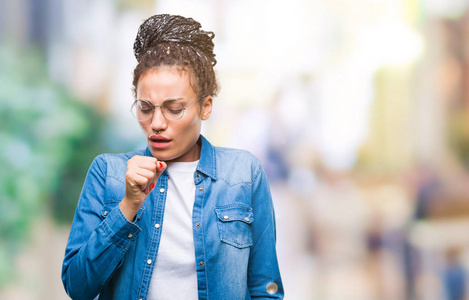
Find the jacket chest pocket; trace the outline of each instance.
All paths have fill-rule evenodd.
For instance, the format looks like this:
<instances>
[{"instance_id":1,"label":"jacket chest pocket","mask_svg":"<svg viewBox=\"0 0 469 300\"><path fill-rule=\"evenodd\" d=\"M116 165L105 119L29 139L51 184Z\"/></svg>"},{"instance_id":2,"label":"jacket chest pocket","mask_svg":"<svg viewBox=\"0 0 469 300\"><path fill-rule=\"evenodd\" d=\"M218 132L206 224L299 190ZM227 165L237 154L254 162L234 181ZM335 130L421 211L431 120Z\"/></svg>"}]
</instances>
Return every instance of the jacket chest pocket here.
<instances>
[{"instance_id":1,"label":"jacket chest pocket","mask_svg":"<svg viewBox=\"0 0 469 300\"><path fill-rule=\"evenodd\" d=\"M241 204L234 204L226 206L214 208L218 219L217 223L221 241L238 248L245 248L253 245L252 236L251 224L253 221L253 217L252 208Z\"/></svg>"}]
</instances>

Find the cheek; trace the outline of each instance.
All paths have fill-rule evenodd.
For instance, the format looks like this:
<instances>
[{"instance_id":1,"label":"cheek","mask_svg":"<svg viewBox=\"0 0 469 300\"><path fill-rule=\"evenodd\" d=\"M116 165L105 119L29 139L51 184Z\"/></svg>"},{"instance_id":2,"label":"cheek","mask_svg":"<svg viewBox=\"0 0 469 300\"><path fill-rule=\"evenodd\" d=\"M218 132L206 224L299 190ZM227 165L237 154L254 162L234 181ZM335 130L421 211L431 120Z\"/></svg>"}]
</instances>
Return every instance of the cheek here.
<instances>
[{"instance_id":1,"label":"cheek","mask_svg":"<svg viewBox=\"0 0 469 300\"><path fill-rule=\"evenodd\" d=\"M200 119L197 117L193 118L193 119L189 126L192 127L197 127L200 123Z\"/></svg>"},{"instance_id":2,"label":"cheek","mask_svg":"<svg viewBox=\"0 0 469 300\"><path fill-rule=\"evenodd\" d=\"M193 134L198 136L200 134L201 128L201 120L197 115L192 121L189 126L191 131Z\"/></svg>"},{"instance_id":3,"label":"cheek","mask_svg":"<svg viewBox=\"0 0 469 300\"><path fill-rule=\"evenodd\" d=\"M148 123L143 123L139 122L139 125L145 135L147 135L150 130L151 132L150 124Z\"/></svg>"},{"instance_id":4,"label":"cheek","mask_svg":"<svg viewBox=\"0 0 469 300\"><path fill-rule=\"evenodd\" d=\"M189 133L193 133L195 131L200 130L201 120L199 116L195 114L193 115L191 115L184 124L185 125L180 124L182 125L181 131Z\"/></svg>"},{"instance_id":5,"label":"cheek","mask_svg":"<svg viewBox=\"0 0 469 300\"><path fill-rule=\"evenodd\" d=\"M183 125L185 126L180 126L177 131L178 132L182 135L180 136L184 136L184 139L186 139L195 134L195 132L197 132L199 127L197 125L197 121L195 120L191 120L191 121L185 124Z\"/></svg>"}]
</instances>

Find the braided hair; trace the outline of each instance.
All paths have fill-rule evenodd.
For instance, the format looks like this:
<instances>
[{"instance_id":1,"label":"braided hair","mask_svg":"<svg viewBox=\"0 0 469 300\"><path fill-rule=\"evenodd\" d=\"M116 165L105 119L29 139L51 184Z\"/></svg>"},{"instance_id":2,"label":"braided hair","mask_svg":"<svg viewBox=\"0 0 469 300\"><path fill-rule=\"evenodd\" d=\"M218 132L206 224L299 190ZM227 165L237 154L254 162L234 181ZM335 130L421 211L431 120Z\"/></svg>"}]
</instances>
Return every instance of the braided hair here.
<instances>
[{"instance_id":1,"label":"braided hair","mask_svg":"<svg viewBox=\"0 0 469 300\"><path fill-rule=\"evenodd\" d=\"M134 45L134 53L138 63L134 71L133 84L133 92L135 97L139 78L149 70L164 66L173 66L189 73L190 83L193 89L199 97L205 95L216 95L218 91L218 86L214 70L213 68L217 62L213 51L214 45L213 41L214 36L213 32L201 30L201 24L191 18L186 18L178 15L160 14L151 17L147 19L140 25Z\"/></svg>"}]
</instances>

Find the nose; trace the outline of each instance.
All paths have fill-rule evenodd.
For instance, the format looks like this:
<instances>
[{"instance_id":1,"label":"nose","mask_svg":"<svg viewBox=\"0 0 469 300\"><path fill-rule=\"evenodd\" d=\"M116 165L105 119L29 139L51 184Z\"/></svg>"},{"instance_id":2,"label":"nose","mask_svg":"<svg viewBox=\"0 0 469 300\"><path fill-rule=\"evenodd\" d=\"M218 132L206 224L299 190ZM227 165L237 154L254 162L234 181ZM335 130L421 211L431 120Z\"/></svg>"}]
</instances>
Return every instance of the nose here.
<instances>
[{"instance_id":1,"label":"nose","mask_svg":"<svg viewBox=\"0 0 469 300\"><path fill-rule=\"evenodd\" d=\"M156 131L161 131L166 129L167 127L167 121L165 117L162 112L162 111L160 107L155 107L155 108L152 119L151 120L151 128Z\"/></svg>"}]
</instances>

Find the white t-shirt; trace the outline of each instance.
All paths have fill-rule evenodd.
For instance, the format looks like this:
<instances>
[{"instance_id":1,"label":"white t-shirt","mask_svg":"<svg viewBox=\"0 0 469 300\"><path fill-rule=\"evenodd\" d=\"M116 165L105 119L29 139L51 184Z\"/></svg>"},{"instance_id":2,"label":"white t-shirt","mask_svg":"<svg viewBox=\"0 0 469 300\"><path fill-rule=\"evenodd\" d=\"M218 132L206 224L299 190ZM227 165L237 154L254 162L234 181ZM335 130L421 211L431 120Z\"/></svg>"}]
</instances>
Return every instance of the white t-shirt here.
<instances>
[{"instance_id":1,"label":"white t-shirt","mask_svg":"<svg viewBox=\"0 0 469 300\"><path fill-rule=\"evenodd\" d=\"M166 300L183 299L185 300L198 299L194 243L193 238L192 217L192 213L195 196L195 190L194 173L197 167L198 161L193 162L177 162L169 163L167 168L169 176L166 202L162 229L162 233L152 277L149 289L148 299L153 300Z\"/></svg>"}]
</instances>

